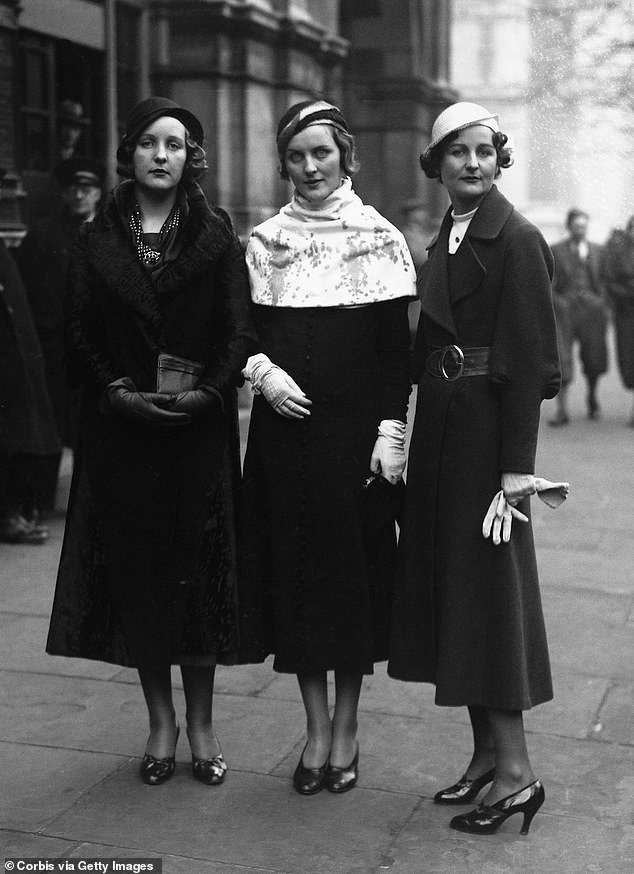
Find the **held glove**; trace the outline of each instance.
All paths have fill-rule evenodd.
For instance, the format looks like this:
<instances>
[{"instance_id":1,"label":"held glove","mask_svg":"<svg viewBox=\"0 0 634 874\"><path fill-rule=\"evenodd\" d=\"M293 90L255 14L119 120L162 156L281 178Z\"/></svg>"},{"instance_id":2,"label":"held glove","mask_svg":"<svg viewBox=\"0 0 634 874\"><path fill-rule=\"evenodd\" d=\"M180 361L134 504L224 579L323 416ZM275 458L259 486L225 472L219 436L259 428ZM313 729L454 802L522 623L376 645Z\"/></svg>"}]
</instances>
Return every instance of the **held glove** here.
<instances>
[{"instance_id":1,"label":"held glove","mask_svg":"<svg viewBox=\"0 0 634 874\"><path fill-rule=\"evenodd\" d=\"M288 418L301 419L311 414L309 409L311 402L291 377L282 369L272 363L268 357L261 352L248 358L247 364L242 372L243 376L251 382L255 393L261 393L274 410L280 415Z\"/></svg>"},{"instance_id":2,"label":"held glove","mask_svg":"<svg viewBox=\"0 0 634 874\"><path fill-rule=\"evenodd\" d=\"M401 479L406 465L405 440L406 427L403 422L396 420L382 420L379 425L377 437L370 460L370 469L372 473L383 476L390 484L395 484Z\"/></svg>"},{"instance_id":3,"label":"held glove","mask_svg":"<svg viewBox=\"0 0 634 874\"><path fill-rule=\"evenodd\" d=\"M164 400L155 400L156 403L173 412L186 414L193 419L213 410L221 410L223 406L222 397L214 388L203 386L194 389L185 391L175 395L163 395Z\"/></svg>"},{"instance_id":4,"label":"held glove","mask_svg":"<svg viewBox=\"0 0 634 874\"><path fill-rule=\"evenodd\" d=\"M483 522L482 531L484 538L492 537L493 543L497 545L510 540L513 518L524 522L528 521L528 517L515 508L514 504L525 496L537 493L538 497L549 507L556 508L566 500L569 492L569 483L565 482L554 483L541 477L526 474L502 473L502 488L494 497L488 509Z\"/></svg>"},{"instance_id":5,"label":"held glove","mask_svg":"<svg viewBox=\"0 0 634 874\"><path fill-rule=\"evenodd\" d=\"M183 412L173 412L162 408L153 401L161 401L165 396L154 394L138 392L132 380L126 377L109 384L106 389L106 397L111 409L126 418L152 428L163 430L181 427L191 422L191 417Z\"/></svg>"}]
</instances>

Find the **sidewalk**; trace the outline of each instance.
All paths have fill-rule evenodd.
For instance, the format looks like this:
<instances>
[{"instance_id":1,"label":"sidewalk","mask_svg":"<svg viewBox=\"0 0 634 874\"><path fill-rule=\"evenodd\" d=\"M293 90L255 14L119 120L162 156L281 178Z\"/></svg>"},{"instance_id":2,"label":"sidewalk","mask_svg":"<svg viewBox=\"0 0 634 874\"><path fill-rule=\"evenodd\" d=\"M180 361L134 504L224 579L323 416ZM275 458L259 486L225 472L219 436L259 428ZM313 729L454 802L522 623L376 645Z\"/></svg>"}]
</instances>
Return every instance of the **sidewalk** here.
<instances>
[{"instance_id":1,"label":"sidewalk","mask_svg":"<svg viewBox=\"0 0 634 874\"><path fill-rule=\"evenodd\" d=\"M297 796L289 781L303 746L303 712L294 678L272 673L270 665L218 669L214 719L230 770L223 787L206 787L191 778L186 739L181 736L175 777L162 787L146 787L136 775L147 732L145 710L135 671L101 663L48 657L43 653L64 522L61 516L52 522L52 539L42 547L0 546L0 651L3 694L0 704L0 857L162 857L164 874L443 874L519 872L629 874L634 871L634 585L634 431L625 427L630 401L613 371L601 384L602 419L590 423L584 416L581 385L572 394L574 421L565 429L548 428L554 402L545 403L538 473L546 478L571 480L571 499L555 513L534 500L533 513L556 694L555 700L526 714L532 762L546 789L546 802L525 838L519 835L520 817L511 818L495 836L475 838L447 828L454 810L432 804L433 793L458 777L467 762L471 738L466 711L434 707L432 687L389 681L383 665L365 683L360 712L360 778L358 788L345 795ZM176 700L181 720L185 713L180 690Z\"/></svg>"}]
</instances>

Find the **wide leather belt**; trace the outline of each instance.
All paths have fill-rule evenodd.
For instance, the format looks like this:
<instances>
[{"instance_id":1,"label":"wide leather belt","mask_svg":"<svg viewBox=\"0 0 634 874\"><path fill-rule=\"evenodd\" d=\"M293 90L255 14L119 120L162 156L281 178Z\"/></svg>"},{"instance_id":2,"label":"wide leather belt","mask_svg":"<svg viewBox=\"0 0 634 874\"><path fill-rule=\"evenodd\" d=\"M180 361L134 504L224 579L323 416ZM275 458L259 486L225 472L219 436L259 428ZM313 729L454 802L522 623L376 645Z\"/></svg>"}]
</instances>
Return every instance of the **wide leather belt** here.
<instances>
[{"instance_id":1,"label":"wide leather belt","mask_svg":"<svg viewBox=\"0 0 634 874\"><path fill-rule=\"evenodd\" d=\"M488 374L489 347L473 347L462 349L456 345L452 344L433 350L426 359L426 370L432 376L450 381L454 381L462 377L477 376Z\"/></svg>"}]
</instances>

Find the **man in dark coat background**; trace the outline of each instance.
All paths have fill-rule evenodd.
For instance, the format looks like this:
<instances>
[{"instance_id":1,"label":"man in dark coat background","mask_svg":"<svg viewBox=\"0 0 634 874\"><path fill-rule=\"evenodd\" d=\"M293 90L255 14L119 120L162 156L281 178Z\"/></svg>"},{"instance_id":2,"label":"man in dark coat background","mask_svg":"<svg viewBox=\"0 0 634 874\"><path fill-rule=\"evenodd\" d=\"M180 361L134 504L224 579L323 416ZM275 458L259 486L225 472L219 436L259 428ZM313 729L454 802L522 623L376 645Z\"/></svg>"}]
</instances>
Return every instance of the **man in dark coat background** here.
<instances>
[{"instance_id":1,"label":"man in dark coat background","mask_svg":"<svg viewBox=\"0 0 634 874\"><path fill-rule=\"evenodd\" d=\"M61 446L74 448L78 404L77 393L69 388L64 373L63 362L64 346L63 341L64 323L63 308L66 274L71 253L80 225L94 218L102 196L102 188L105 178L105 168L97 162L85 157L71 157L61 162L52 172L61 189L61 205L54 215L40 220L32 226L15 255L26 291L43 353L47 384ZM54 509L61 453L47 457L40 467L42 510L49 511Z\"/></svg>"},{"instance_id":2,"label":"man in dark coat background","mask_svg":"<svg viewBox=\"0 0 634 874\"><path fill-rule=\"evenodd\" d=\"M0 237L0 542L40 544L48 537L48 531L37 523L36 515L38 466L45 456L59 452L59 446L44 374L42 352L20 275L8 250ZM0 169L0 181L4 174Z\"/></svg>"},{"instance_id":3,"label":"man in dark coat background","mask_svg":"<svg viewBox=\"0 0 634 874\"><path fill-rule=\"evenodd\" d=\"M579 350L584 374L587 384L587 403L588 417L593 420L599 416L599 406L596 395L596 390L599 376L607 371L607 313L605 287L602 272L602 247L587 240L588 213L574 207L568 213L566 221L569 237L552 246L552 251L555 261L555 272L553 286L553 299L557 323L559 351L562 371L562 386L557 398L557 414L549 423L554 426L568 425L567 392L573 377L573 350L575 342L579 342Z\"/></svg>"}]
</instances>

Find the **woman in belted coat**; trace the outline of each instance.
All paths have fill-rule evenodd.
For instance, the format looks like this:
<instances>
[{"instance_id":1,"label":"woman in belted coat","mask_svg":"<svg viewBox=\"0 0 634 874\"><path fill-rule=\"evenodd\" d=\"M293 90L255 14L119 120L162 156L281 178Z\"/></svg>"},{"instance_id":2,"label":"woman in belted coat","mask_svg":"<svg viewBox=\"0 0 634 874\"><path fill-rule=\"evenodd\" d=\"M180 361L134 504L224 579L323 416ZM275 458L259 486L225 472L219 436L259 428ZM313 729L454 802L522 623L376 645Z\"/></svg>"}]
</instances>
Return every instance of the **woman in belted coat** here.
<instances>
[{"instance_id":1,"label":"woman in belted coat","mask_svg":"<svg viewBox=\"0 0 634 874\"><path fill-rule=\"evenodd\" d=\"M139 774L147 784L158 785L173 775L178 731L172 697L170 665L181 665L194 777L207 784L223 782L226 766L211 724L214 664L235 662L238 645L233 493L240 467L235 388L253 341L249 310L248 282L242 249L225 212L210 206L196 180L206 168L201 122L190 112L165 98L148 98L133 108L117 155L120 173L131 177L116 187L93 222L83 225L70 262L66 308L66 342L69 372L83 387L82 423L47 648L50 654L96 659L138 668L149 714L150 734Z\"/></svg>"},{"instance_id":2,"label":"woman in belted coat","mask_svg":"<svg viewBox=\"0 0 634 874\"><path fill-rule=\"evenodd\" d=\"M457 103L440 114L432 129L432 141L420 160L425 173L442 181L452 201L432 248L420 291L422 311L414 351L414 377L418 385L417 408L409 452L406 508L400 537L389 673L397 679L435 683L438 705L469 707L476 750L462 780L436 795L437 804L468 803L490 782L484 810L454 818L451 826L476 833L493 832L510 812L524 812L526 829L543 799L543 788L532 772L524 737L521 712L552 697L549 663L530 522L528 496L535 492L534 464L541 400L556 394L560 379L551 291L553 261L541 233L515 210L493 183L512 159L496 117L478 104Z\"/></svg>"}]
</instances>

